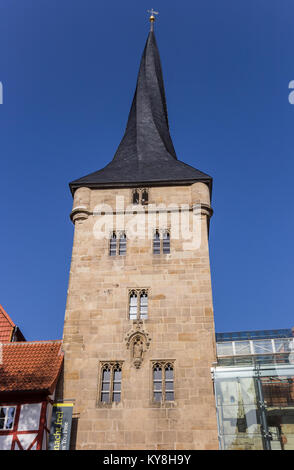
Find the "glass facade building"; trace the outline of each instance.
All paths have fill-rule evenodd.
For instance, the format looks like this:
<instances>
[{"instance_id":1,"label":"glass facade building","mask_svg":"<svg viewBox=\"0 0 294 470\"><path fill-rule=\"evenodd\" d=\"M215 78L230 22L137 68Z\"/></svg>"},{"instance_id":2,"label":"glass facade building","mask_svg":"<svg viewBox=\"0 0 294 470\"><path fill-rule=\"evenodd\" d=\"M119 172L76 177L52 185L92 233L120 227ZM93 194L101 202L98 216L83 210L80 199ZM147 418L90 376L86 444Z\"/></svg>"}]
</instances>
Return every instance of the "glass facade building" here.
<instances>
[{"instance_id":1,"label":"glass facade building","mask_svg":"<svg viewBox=\"0 0 294 470\"><path fill-rule=\"evenodd\" d=\"M216 335L217 347L217 363L212 370L216 403L220 449L225 450L294 450L294 345L293 330L289 329L280 330L251 331L228 333L220 333Z\"/></svg>"}]
</instances>

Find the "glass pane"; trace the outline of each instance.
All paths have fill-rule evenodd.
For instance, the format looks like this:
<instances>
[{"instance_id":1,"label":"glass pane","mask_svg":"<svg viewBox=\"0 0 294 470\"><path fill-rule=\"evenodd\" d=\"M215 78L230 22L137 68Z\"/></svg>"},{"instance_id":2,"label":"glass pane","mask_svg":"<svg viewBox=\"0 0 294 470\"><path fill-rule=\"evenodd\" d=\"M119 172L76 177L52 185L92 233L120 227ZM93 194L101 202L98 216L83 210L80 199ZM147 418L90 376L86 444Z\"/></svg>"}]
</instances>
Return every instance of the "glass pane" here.
<instances>
[{"instance_id":1,"label":"glass pane","mask_svg":"<svg viewBox=\"0 0 294 470\"><path fill-rule=\"evenodd\" d=\"M148 193L145 189L142 193L142 204L147 204L148 202Z\"/></svg>"},{"instance_id":2,"label":"glass pane","mask_svg":"<svg viewBox=\"0 0 294 470\"><path fill-rule=\"evenodd\" d=\"M159 382L154 382L154 390L159 391L163 390L162 389L162 385L161 381L157 381Z\"/></svg>"},{"instance_id":3,"label":"glass pane","mask_svg":"<svg viewBox=\"0 0 294 470\"><path fill-rule=\"evenodd\" d=\"M106 393L102 392L101 397L101 401L104 402L109 402L109 393Z\"/></svg>"},{"instance_id":4,"label":"glass pane","mask_svg":"<svg viewBox=\"0 0 294 470\"><path fill-rule=\"evenodd\" d=\"M160 392L154 392L154 399L156 402L160 402L161 401L162 393Z\"/></svg>"},{"instance_id":5,"label":"glass pane","mask_svg":"<svg viewBox=\"0 0 294 470\"><path fill-rule=\"evenodd\" d=\"M290 351L290 347L289 347L292 342L292 340L286 339L275 339L274 342L275 342L275 346L276 352L286 352Z\"/></svg>"},{"instance_id":6,"label":"glass pane","mask_svg":"<svg viewBox=\"0 0 294 470\"><path fill-rule=\"evenodd\" d=\"M160 236L159 232L155 232L153 240L153 253L156 254L160 254Z\"/></svg>"},{"instance_id":7,"label":"glass pane","mask_svg":"<svg viewBox=\"0 0 294 470\"><path fill-rule=\"evenodd\" d=\"M250 342L248 341L238 341L240 342L235 342L235 354L238 355L249 355L251 354L250 347Z\"/></svg>"},{"instance_id":8,"label":"glass pane","mask_svg":"<svg viewBox=\"0 0 294 470\"><path fill-rule=\"evenodd\" d=\"M168 232L165 232L163 236L163 253L167 254L170 253L170 236Z\"/></svg>"},{"instance_id":9,"label":"glass pane","mask_svg":"<svg viewBox=\"0 0 294 470\"><path fill-rule=\"evenodd\" d=\"M116 237L115 233L114 233L110 240L110 256L115 256L116 254Z\"/></svg>"},{"instance_id":10,"label":"glass pane","mask_svg":"<svg viewBox=\"0 0 294 470\"><path fill-rule=\"evenodd\" d=\"M220 356L232 356L233 354L232 342L224 342L222 343L217 343L217 355Z\"/></svg>"},{"instance_id":11,"label":"glass pane","mask_svg":"<svg viewBox=\"0 0 294 470\"><path fill-rule=\"evenodd\" d=\"M174 395L173 391L166 391L166 401L173 401L174 399Z\"/></svg>"},{"instance_id":12,"label":"glass pane","mask_svg":"<svg viewBox=\"0 0 294 470\"><path fill-rule=\"evenodd\" d=\"M121 396L120 392L118 392L120 393L116 392L114 393L113 394L113 401L116 402L120 402Z\"/></svg>"},{"instance_id":13,"label":"glass pane","mask_svg":"<svg viewBox=\"0 0 294 470\"><path fill-rule=\"evenodd\" d=\"M147 318L148 310L148 298L147 294L144 294L140 296L140 314L141 318Z\"/></svg>"},{"instance_id":14,"label":"glass pane","mask_svg":"<svg viewBox=\"0 0 294 470\"><path fill-rule=\"evenodd\" d=\"M131 294L130 299L130 306L129 311L130 319L136 319L137 317L137 295L135 294Z\"/></svg>"},{"instance_id":15,"label":"glass pane","mask_svg":"<svg viewBox=\"0 0 294 470\"><path fill-rule=\"evenodd\" d=\"M107 391L105 392L109 391L110 384L108 381L107 383L103 382L102 387L102 391Z\"/></svg>"},{"instance_id":16,"label":"glass pane","mask_svg":"<svg viewBox=\"0 0 294 470\"><path fill-rule=\"evenodd\" d=\"M162 371L160 367L156 367L155 369L154 367L153 374L154 380L160 380L161 382L162 378Z\"/></svg>"},{"instance_id":17,"label":"glass pane","mask_svg":"<svg viewBox=\"0 0 294 470\"><path fill-rule=\"evenodd\" d=\"M221 436L221 446L222 450L263 450L263 444L261 434L252 434L249 440L246 435L238 434L237 436L234 434Z\"/></svg>"},{"instance_id":18,"label":"glass pane","mask_svg":"<svg viewBox=\"0 0 294 470\"><path fill-rule=\"evenodd\" d=\"M0 429L4 429L4 423L6 421L2 418L0 418Z\"/></svg>"},{"instance_id":19,"label":"glass pane","mask_svg":"<svg viewBox=\"0 0 294 470\"><path fill-rule=\"evenodd\" d=\"M173 368L171 367L167 367L165 370L165 379L168 380L170 379L171 381L173 378Z\"/></svg>"},{"instance_id":20,"label":"glass pane","mask_svg":"<svg viewBox=\"0 0 294 470\"><path fill-rule=\"evenodd\" d=\"M109 382L110 380L110 370L108 369L104 369L103 372L103 382Z\"/></svg>"},{"instance_id":21,"label":"glass pane","mask_svg":"<svg viewBox=\"0 0 294 470\"><path fill-rule=\"evenodd\" d=\"M139 194L136 190L133 194L133 204L139 204Z\"/></svg>"},{"instance_id":22,"label":"glass pane","mask_svg":"<svg viewBox=\"0 0 294 470\"><path fill-rule=\"evenodd\" d=\"M121 391L121 382L114 382L113 386L113 390L117 392Z\"/></svg>"},{"instance_id":23,"label":"glass pane","mask_svg":"<svg viewBox=\"0 0 294 470\"><path fill-rule=\"evenodd\" d=\"M116 369L115 371L114 369L114 381L120 381L121 379L121 371L120 369Z\"/></svg>"},{"instance_id":24,"label":"glass pane","mask_svg":"<svg viewBox=\"0 0 294 470\"><path fill-rule=\"evenodd\" d=\"M259 354L272 353L273 352L272 348L272 344L271 340L254 340L253 342L254 348L254 352L255 354Z\"/></svg>"},{"instance_id":25,"label":"glass pane","mask_svg":"<svg viewBox=\"0 0 294 470\"><path fill-rule=\"evenodd\" d=\"M6 414L6 407L1 407L0 410L0 419L3 418L5 418Z\"/></svg>"},{"instance_id":26,"label":"glass pane","mask_svg":"<svg viewBox=\"0 0 294 470\"><path fill-rule=\"evenodd\" d=\"M165 387L167 391L172 391L174 390L174 386L173 382L166 382Z\"/></svg>"},{"instance_id":27,"label":"glass pane","mask_svg":"<svg viewBox=\"0 0 294 470\"><path fill-rule=\"evenodd\" d=\"M8 410L8 414L6 422L6 429L12 429L13 425L14 416L15 412L15 408L14 407L10 407Z\"/></svg>"},{"instance_id":28,"label":"glass pane","mask_svg":"<svg viewBox=\"0 0 294 470\"><path fill-rule=\"evenodd\" d=\"M121 255L125 255L126 253L126 241L125 239L121 239L119 245L119 254Z\"/></svg>"}]
</instances>

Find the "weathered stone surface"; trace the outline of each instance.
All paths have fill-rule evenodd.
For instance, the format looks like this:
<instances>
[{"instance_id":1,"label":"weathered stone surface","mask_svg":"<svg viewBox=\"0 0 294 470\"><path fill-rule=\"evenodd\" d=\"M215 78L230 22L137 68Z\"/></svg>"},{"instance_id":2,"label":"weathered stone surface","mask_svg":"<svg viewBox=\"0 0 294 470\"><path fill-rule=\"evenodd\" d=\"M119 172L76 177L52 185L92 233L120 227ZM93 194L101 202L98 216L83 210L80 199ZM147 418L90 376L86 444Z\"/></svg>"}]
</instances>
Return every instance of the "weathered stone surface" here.
<instances>
[{"instance_id":1,"label":"weathered stone surface","mask_svg":"<svg viewBox=\"0 0 294 470\"><path fill-rule=\"evenodd\" d=\"M65 355L64 374L58 388L58 398L75 399L74 416L78 419L77 432L74 445L76 449L218 449L216 414L210 368L215 360L215 343L207 228L207 215L201 216L201 245L196 249L186 250L183 245L186 240L171 238L171 254L153 255L151 238L128 240L126 256L109 256L109 239L96 239L92 231L99 217L92 214L96 206L103 203L115 208L115 196L125 196L125 205L131 204L131 190L126 188L110 190L91 190L80 188L74 197L75 221L75 231L63 338ZM133 288L148 288L148 319L143 321L143 328L151 337L150 345L144 352L142 365L136 370L125 340L127 334L133 327L133 323L129 318L129 291ZM202 182L189 186L149 188L149 202L157 206L161 203L168 205L187 204L186 214L192 223L192 205L201 202L209 205L209 190ZM154 403L152 395L152 361L165 359L174 361L175 387L175 400L171 403ZM121 402L107 405L99 404L100 361L122 361L122 391ZM150 231L165 226L157 214ZM87 218L79 218L77 206L86 206ZM167 218L167 225L170 225L171 212ZM145 212L146 223L150 216ZM124 219L130 220L131 214Z\"/></svg>"}]
</instances>

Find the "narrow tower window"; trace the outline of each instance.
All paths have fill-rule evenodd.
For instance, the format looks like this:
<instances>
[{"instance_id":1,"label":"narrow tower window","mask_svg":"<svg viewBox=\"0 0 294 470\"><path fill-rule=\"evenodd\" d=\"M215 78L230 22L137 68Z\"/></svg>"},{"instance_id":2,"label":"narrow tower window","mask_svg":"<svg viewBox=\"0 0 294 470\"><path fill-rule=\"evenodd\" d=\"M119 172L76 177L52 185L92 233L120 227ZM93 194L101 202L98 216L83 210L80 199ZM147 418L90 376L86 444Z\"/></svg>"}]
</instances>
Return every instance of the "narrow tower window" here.
<instances>
[{"instance_id":1,"label":"narrow tower window","mask_svg":"<svg viewBox=\"0 0 294 470\"><path fill-rule=\"evenodd\" d=\"M131 291L129 299L129 318L132 320L136 320L137 318L137 294L135 291Z\"/></svg>"},{"instance_id":2,"label":"narrow tower window","mask_svg":"<svg viewBox=\"0 0 294 470\"><path fill-rule=\"evenodd\" d=\"M169 254L170 252L170 235L169 231L165 231L163 234L163 254Z\"/></svg>"},{"instance_id":3,"label":"narrow tower window","mask_svg":"<svg viewBox=\"0 0 294 470\"><path fill-rule=\"evenodd\" d=\"M140 295L140 318L143 319L147 319L148 317L148 296L146 291L142 291Z\"/></svg>"},{"instance_id":4,"label":"narrow tower window","mask_svg":"<svg viewBox=\"0 0 294 470\"><path fill-rule=\"evenodd\" d=\"M171 364L167 364L165 367L165 400L168 401L173 401L174 399L174 384L173 367Z\"/></svg>"},{"instance_id":5,"label":"narrow tower window","mask_svg":"<svg viewBox=\"0 0 294 470\"><path fill-rule=\"evenodd\" d=\"M148 204L148 192L145 188L142 192L142 197L141 202L142 200L142 205L147 204Z\"/></svg>"},{"instance_id":6,"label":"narrow tower window","mask_svg":"<svg viewBox=\"0 0 294 470\"><path fill-rule=\"evenodd\" d=\"M148 318L148 289L133 289L129 291L129 320L137 320L142 319L144 320Z\"/></svg>"},{"instance_id":7,"label":"narrow tower window","mask_svg":"<svg viewBox=\"0 0 294 470\"><path fill-rule=\"evenodd\" d=\"M148 192L148 188L140 189L134 189L132 192L132 203L135 204L140 204L144 205L148 204L149 194Z\"/></svg>"},{"instance_id":8,"label":"narrow tower window","mask_svg":"<svg viewBox=\"0 0 294 470\"><path fill-rule=\"evenodd\" d=\"M158 230L157 229L154 233L153 242L153 254L160 254L160 234Z\"/></svg>"},{"instance_id":9,"label":"narrow tower window","mask_svg":"<svg viewBox=\"0 0 294 470\"><path fill-rule=\"evenodd\" d=\"M109 252L110 256L115 256L116 254L116 234L117 233L113 232L110 239L110 250Z\"/></svg>"},{"instance_id":10,"label":"narrow tower window","mask_svg":"<svg viewBox=\"0 0 294 470\"><path fill-rule=\"evenodd\" d=\"M122 371L122 362L110 362L102 364L101 369L101 379L100 402L104 403L121 402L121 393Z\"/></svg>"},{"instance_id":11,"label":"narrow tower window","mask_svg":"<svg viewBox=\"0 0 294 470\"><path fill-rule=\"evenodd\" d=\"M126 253L126 235L125 233L121 233L119 239L119 255L125 255Z\"/></svg>"},{"instance_id":12,"label":"narrow tower window","mask_svg":"<svg viewBox=\"0 0 294 470\"><path fill-rule=\"evenodd\" d=\"M153 400L156 402L163 402L174 401L174 366L172 362L168 361L161 361L159 362L154 362L152 367L153 381Z\"/></svg>"},{"instance_id":13,"label":"narrow tower window","mask_svg":"<svg viewBox=\"0 0 294 470\"><path fill-rule=\"evenodd\" d=\"M112 256L116 256L117 254L122 255L126 255L126 247L127 243L126 234L123 232L120 233L112 232L110 239L109 251L109 255Z\"/></svg>"},{"instance_id":14,"label":"narrow tower window","mask_svg":"<svg viewBox=\"0 0 294 470\"><path fill-rule=\"evenodd\" d=\"M157 402L161 402L162 400L162 368L160 364L155 364L153 368L153 396L155 401Z\"/></svg>"},{"instance_id":15,"label":"narrow tower window","mask_svg":"<svg viewBox=\"0 0 294 470\"><path fill-rule=\"evenodd\" d=\"M139 204L139 192L140 191L137 190L133 191L133 196L132 200L133 204Z\"/></svg>"},{"instance_id":16,"label":"narrow tower window","mask_svg":"<svg viewBox=\"0 0 294 470\"><path fill-rule=\"evenodd\" d=\"M110 399L110 392L111 374L111 370L109 366L110 365L105 365L102 370L102 376L101 395L101 402L108 403L109 403Z\"/></svg>"},{"instance_id":17,"label":"narrow tower window","mask_svg":"<svg viewBox=\"0 0 294 470\"><path fill-rule=\"evenodd\" d=\"M114 368L113 373L113 399L112 401L116 402L120 402L121 400L121 366L117 364Z\"/></svg>"},{"instance_id":18,"label":"narrow tower window","mask_svg":"<svg viewBox=\"0 0 294 470\"><path fill-rule=\"evenodd\" d=\"M156 229L154 233L153 240L153 254L157 255L162 253L165 254L169 254L170 252L170 231L168 230L164 230L164 231Z\"/></svg>"}]
</instances>

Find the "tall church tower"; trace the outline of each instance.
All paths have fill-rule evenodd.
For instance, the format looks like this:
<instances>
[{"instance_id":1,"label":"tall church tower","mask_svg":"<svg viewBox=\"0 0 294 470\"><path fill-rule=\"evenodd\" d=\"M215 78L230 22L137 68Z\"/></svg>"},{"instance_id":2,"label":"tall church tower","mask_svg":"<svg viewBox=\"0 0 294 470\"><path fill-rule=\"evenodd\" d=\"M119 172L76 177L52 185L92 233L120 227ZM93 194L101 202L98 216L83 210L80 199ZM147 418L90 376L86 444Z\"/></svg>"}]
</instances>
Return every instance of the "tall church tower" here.
<instances>
[{"instance_id":1,"label":"tall church tower","mask_svg":"<svg viewBox=\"0 0 294 470\"><path fill-rule=\"evenodd\" d=\"M206 174L178 160L169 131L165 94L159 54L153 30L154 17L150 16L151 27L140 64L136 88L125 133L112 161L104 168L70 183L74 201L71 216L75 229L64 329L63 344L65 355L63 382L59 398L74 400L74 414L77 423L74 447L78 449L218 449L215 403L210 369L215 359L215 341L208 240L209 221L212 211L210 204L212 178Z\"/></svg>"}]
</instances>

